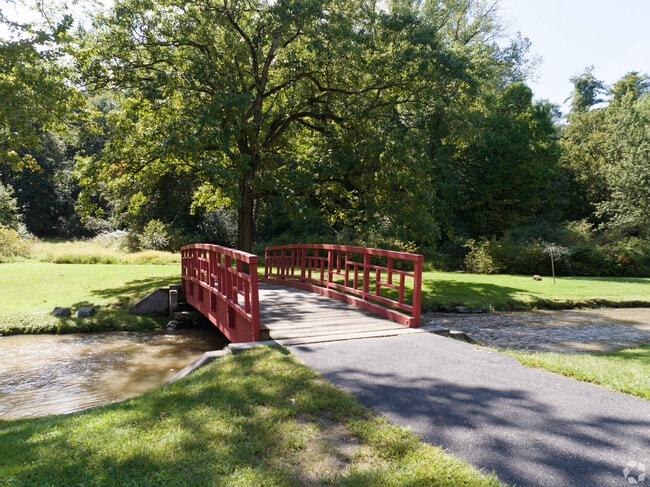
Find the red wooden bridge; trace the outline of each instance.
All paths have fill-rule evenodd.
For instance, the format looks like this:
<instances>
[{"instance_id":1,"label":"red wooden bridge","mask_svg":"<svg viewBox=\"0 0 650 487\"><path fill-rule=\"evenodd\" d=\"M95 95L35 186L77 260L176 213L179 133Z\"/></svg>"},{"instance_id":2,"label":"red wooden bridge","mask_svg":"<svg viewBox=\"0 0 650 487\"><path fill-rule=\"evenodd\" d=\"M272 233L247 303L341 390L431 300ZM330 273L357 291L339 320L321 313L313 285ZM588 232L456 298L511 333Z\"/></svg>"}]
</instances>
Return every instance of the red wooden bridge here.
<instances>
[{"instance_id":1,"label":"red wooden bridge","mask_svg":"<svg viewBox=\"0 0 650 487\"><path fill-rule=\"evenodd\" d=\"M420 325L421 292L423 255L360 247L312 244L278 246L265 248L263 277L258 276L258 256L225 247L208 244L193 244L182 248L182 282L187 302L202 313L233 343L251 342L269 339L295 343L306 338L327 339L332 336L382 336L407 332Z\"/></svg>"}]
</instances>

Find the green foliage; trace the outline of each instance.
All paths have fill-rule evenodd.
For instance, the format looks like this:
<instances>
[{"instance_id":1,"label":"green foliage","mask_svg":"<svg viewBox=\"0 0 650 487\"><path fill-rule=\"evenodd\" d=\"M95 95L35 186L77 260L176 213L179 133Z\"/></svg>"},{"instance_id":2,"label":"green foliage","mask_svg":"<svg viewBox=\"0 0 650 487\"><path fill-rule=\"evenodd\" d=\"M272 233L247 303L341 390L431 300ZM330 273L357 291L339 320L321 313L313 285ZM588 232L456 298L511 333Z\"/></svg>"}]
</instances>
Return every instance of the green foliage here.
<instances>
[{"instance_id":1,"label":"green foliage","mask_svg":"<svg viewBox=\"0 0 650 487\"><path fill-rule=\"evenodd\" d=\"M0 182L7 183L13 174L25 170L38 170L39 164L28 150L40 147L42 134L54 130L64 131L64 120L71 120L83 114L84 100L80 93L69 81L71 74L66 51L70 41L69 31L72 25L72 18L66 14L50 19L42 25L11 22L4 17L0 18L6 33L0 40L0 99L4 100L0 108Z\"/></svg>"},{"instance_id":2,"label":"green foliage","mask_svg":"<svg viewBox=\"0 0 650 487\"><path fill-rule=\"evenodd\" d=\"M6 261L18 257L28 258L31 254L34 243L32 239L22 235L16 230L7 226L0 224L0 262Z\"/></svg>"},{"instance_id":3,"label":"green foliage","mask_svg":"<svg viewBox=\"0 0 650 487\"><path fill-rule=\"evenodd\" d=\"M192 241L207 241L251 250L265 242L333 242L425 251L440 268L539 274L548 266L543 243L556 242L571 251L558 265L558 274L649 275L647 260L650 223L650 99L648 75L630 71L607 91L589 67L575 77L571 112L561 126L557 107L534 100L526 81L536 61L528 57L529 41L517 36L503 43L497 4L471 0L413 3L398 1L379 7L360 1L243 1L126 0L95 16L76 39L68 12L38 3L47 20L38 24L12 23L0 15L9 32L0 42L0 98L7 101L0 109L0 223L15 228L20 220L38 237L85 237L127 228L132 248L175 248ZM70 252L59 261L121 262L114 257L83 257ZM594 230L581 234L566 227L566 222L583 221ZM476 242L464 264L467 240Z\"/></svg>"},{"instance_id":4,"label":"green foliage","mask_svg":"<svg viewBox=\"0 0 650 487\"><path fill-rule=\"evenodd\" d=\"M113 136L102 153L101 164L92 164L95 180L110 181L109 191L141 191L145 184L169 173L178 175L190 171L201 179L193 191L209 184L220 191L222 202L231 201L238 211L238 246L251 250L254 202L278 190L284 173L302 161L296 146L304 137L316 138L362 124L412 100L414 87L424 86L425 79L449 76L439 66L440 57L431 31L411 15L378 14L359 2L330 2L320 5L289 1L224 3L208 0L189 6L186 2L160 1L145 5L137 1L121 3L108 15L97 18L96 27L80 55L88 81L97 86L114 85L126 95L112 119ZM143 35L132 36L134 29Z\"/></svg>"},{"instance_id":5,"label":"green foliage","mask_svg":"<svg viewBox=\"0 0 650 487\"><path fill-rule=\"evenodd\" d=\"M140 248L147 250L169 250L170 239L169 234L164 223L159 220L152 220L146 224L141 235L138 236Z\"/></svg>"},{"instance_id":6,"label":"green foliage","mask_svg":"<svg viewBox=\"0 0 650 487\"><path fill-rule=\"evenodd\" d=\"M625 98L637 100L644 94L650 91L650 80L647 75L642 75L637 72L630 72L616 82L609 92L612 94L614 103L623 101Z\"/></svg>"},{"instance_id":7,"label":"green foliage","mask_svg":"<svg viewBox=\"0 0 650 487\"><path fill-rule=\"evenodd\" d=\"M490 247L495 245L493 242L485 240L477 244L475 240L471 239L463 246L469 249L469 251L465 257L464 262L464 270L471 273L484 274L494 274L499 272L500 268L493 257L490 251Z\"/></svg>"},{"instance_id":8,"label":"green foliage","mask_svg":"<svg viewBox=\"0 0 650 487\"><path fill-rule=\"evenodd\" d=\"M650 241L636 237L630 237L606 245L605 250L610 260L615 263L614 274L620 276L646 276L650 275Z\"/></svg>"},{"instance_id":9,"label":"green foliage","mask_svg":"<svg viewBox=\"0 0 650 487\"><path fill-rule=\"evenodd\" d=\"M632 97L626 97L619 103L614 103L607 109L608 123L608 163L603 172L610 196L597 204L598 214L604 221L603 226L619 235L628 236L639 236L650 238L650 133L647 129L650 125L650 94L646 94L637 100Z\"/></svg>"},{"instance_id":10,"label":"green foliage","mask_svg":"<svg viewBox=\"0 0 650 487\"><path fill-rule=\"evenodd\" d=\"M483 106L476 107L474 113L474 128L464 136L471 137L464 146L459 144L459 149L455 156L455 177L459 190L453 201L457 220L468 236L475 238L486 236L502 236L508 229L528 223L531 219L552 215L558 205L557 190L559 146L556 141L557 130L553 123L551 106L543 104L533 104L531 91L527 86L517 83L509 86L499 94L486 97Z\"/></svg>"},{"instance_id":11,"label":"green foliage","mask_svg":"<svg viewBox=\"0 0 650 487\"><path fill-rule=\"evenodd\" d=\"M574 88L571 105L571 112L576 113L587 112L595 105L603 101L599 96L607 91L606 90L603 81L596 79L593 73L594 66L586 67L583 72L571 78Z\"/></svg>"},{"instance_id":12,"label":"green foliage","mask_svg":"<svg viewBox=\"0 0 650 487\"><path fill-rule=\"evenodd\" d=\"M650 234L648 224L650 217L647 209L650 205L649 183L650 173L650 135L647 130L650 120L650 96L647 92L648 78L637 73L629 73L616 83L611 91L613 98L607 107L578 111L570 114L568 126L563 129L562 145L564 150L562 162L572 179L572 217L578 219L587 217L607 233L606 238L612 241L631 236L646 238Z\"/></svg>"},{"instance_id":13,"label":"green foliage","mask_svg":"<svg viewBox=\"0 0 650 487\"><path fill-rule=\"evenodd\" d=\"M14 191L12 187L8 185L3 185L0 180L0 225L15 228L19 225L20 219L17 200L14 195Z\"/></svg>"},{"instance_id":14,"label":"green foliage","mask_svg":"<svg viewBox=\"0 0 650 487\"><path fill-rule=\"evenodd\" d=\"M231 247L236 246L237 234L237 225L234 213L222 207L205 213L203 217L199 228L200 234L199 238L201 242L210 243Z\"/></svg>"}]
</instances>

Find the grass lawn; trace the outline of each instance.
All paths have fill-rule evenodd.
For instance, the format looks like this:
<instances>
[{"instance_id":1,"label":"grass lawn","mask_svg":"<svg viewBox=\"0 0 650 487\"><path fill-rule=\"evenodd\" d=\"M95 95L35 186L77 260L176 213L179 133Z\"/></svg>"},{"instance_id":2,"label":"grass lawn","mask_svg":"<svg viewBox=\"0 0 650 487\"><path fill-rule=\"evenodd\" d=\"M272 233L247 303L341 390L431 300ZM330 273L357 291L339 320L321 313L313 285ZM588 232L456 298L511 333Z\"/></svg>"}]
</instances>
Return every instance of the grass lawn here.
<instances>
[{"instance_id":1,"label":"grass lawn","mask_svg":"<svg viewBox=\"0 0 650 487\"><path fill-rule=\"evenodd\" d=\"M0 484L28 486L55 485L162 485L294 486L305 485L352 486L499 486L495 477L485 477L472 467L421 441L408 431L390 424L363 407L350 395L328 384L282 349L261 347L221 359L180 381L131 400L66 416L0 421Z\"/></svg>"},{"instance_id":2,"label":"grass lawn","mask_svg":"<svg viewBox=\"0 0 650 487\"><path fill-rule=\"evenodd\" d=\"M0 264L0 287L7 297L0 312L0 334L31 333L52 333L82 331L97 331L111 329L140 329L157 327L158 323L150 317L131 315L125 311L132 304L158 287L180 282L180 264L153 265L149 264L90 265L78 264L59 264L31 261ZM97 315L89 319L59 318L52 317L50 313L56 306L76 308L90 304L102 306Z\"/></svg>"},{"instance_id":3,"label":"grass lawn","mask_svg":"<svg viewBox=\"0 0 650 487\"><path fill-rule=\"evenodd\" d=\"M49 312L56 306L72 307L91 302L100 306L124 307L135 302L139 298L161 286L181 282L181 271L180 264L155 265L143 265L129 264L111 265L57 264L29 261L23 262L0 264L0 288L12 298L3 303L2 312L14 313L26 311L42 313Z\"/></svg>"},{"instance_id":4,"label":"grass lawn","mask_svg":"<svg viewBox=\"0 0 650 487\"><path fill-rule=\"evenodd\" d=\"M540 281L533 280L531 276L493 275L433 272L424 272L423 277L423 308L434 310L441 306L452 306L461 305L473 308L484 308L496 310L520 310L536 308L563 309L600 306L617 307L650 306L650 278L615 278L559 277L554 284L551 277L545 277Z\"/></svg>"},{"instance_id":5,"label":"grass lawn","mask_svg":"<svg viewBox=\"0 0 650 487\"><path fill-rule=\"evenodd\" d=\"M540 368L565 375L580 380L595 383L617 391L632 394L650 400L650 345L638 348L622 350L615 352L584 354L535 353L510 351L504 352L514 357L523 365Z\"/></svg>"}]
</instances>

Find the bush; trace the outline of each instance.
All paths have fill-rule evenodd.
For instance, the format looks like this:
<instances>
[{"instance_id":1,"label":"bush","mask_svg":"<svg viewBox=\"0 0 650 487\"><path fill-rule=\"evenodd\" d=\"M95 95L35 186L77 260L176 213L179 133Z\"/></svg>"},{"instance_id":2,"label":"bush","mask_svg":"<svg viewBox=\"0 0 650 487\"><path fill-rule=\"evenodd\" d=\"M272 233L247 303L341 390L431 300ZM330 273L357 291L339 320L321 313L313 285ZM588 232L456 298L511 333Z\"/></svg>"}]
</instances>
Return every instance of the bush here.
<instances>
[{"instance_id":1,"label":"bush","mask_svg":"<svg viewBox=\"0 0 650 487\"><path fill-rule=\"evenodd\" d=\"M106 248L117 250L127 250L129 247L129 232L121 230L115 231L104 231L92 239L92 241Z\"/></svg>"},{"instance_id":2,"label":"bush","mask_svg":"<svg viewBox=\"0 0 650 487\"><path fill-rule=\"evenodd\" d=\"M491 247L495 246L494 241L483 240L480 244L477 244L475 240L471 239L464 246L470 249L464 260L464 269L468 272L482 274L492 274L499 273L501 269L500 265L495 260L491 254Z\"/></svg>"},{"instance_id":3,"label":"bush","mask_svg":"<svg viewBox=\"0 0 650 487\"><path fill-rule=\"evenodd\" d=\"M8 185L3 185L0 181L0 225L12 228L16 228L21 219L19 214L17 200L15 197L13 188Z\"/></svg>"},{"instance_id":4,"label":"bush","mask_svg":"<svg viewBox=\"0 0 650 487\"><path fill-rule=\"evenodd\" d=\"M18 231L0 224L0 260L5 260L20 257L28 258L30 256L34 240L33 237L23 237Z\"/></svg>"},{"instance_id":5,"label":"bush","mask_svg":"<svg viewBox=\"0 0 650 487\"><path fill-rule=\"evenodd\" d=\"M593 242L586 242L572 248L572 255L570 261L571 265L570 270L570 274L578 276L611 276L615 274L614 263L612 259L607 255L604 248Z\"/></svg>"},{"instance_id":6,"label":"bush","mask_svg":"<svg viewBox=\"0 0 650 487\"><path fill-rule=\"evenodd\" d=\"M650 242L636 237L632 237L605 246L605 252L611 260L614 273L618 276L643 277L650 276Z\"/></svg>"},{"instance_id":7,"label":"bush","mask_svg":"<svg viewBox=\"0 0 650 487\"><path fill-rule=\"evenodd\" d=\"M145 250L168 250L170 246L170 237L164 224L164 223L159 220L150 220L144 228L142 233L139 238L140 247Z\"/></svg>"}]
</instances>

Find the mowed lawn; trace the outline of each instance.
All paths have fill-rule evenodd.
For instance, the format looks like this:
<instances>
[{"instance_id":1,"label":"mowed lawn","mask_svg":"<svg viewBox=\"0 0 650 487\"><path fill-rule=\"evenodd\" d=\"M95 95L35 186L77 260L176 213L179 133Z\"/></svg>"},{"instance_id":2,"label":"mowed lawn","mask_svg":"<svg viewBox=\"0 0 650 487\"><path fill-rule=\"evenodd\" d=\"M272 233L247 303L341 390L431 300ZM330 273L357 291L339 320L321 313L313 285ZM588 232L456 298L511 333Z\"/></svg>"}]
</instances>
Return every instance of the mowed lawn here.
<instances>
[{"instance_id":1,"label":"mowed lawn","mask_svg":"<svg viewBox=\"0 0 650 487\"><path fill-rule=\"evenodd\" d=\"M423 277L423 305L426 309L435 310L441 306L453 306L460 305L476 308L484 308L498 310L521 310L535 308L560 309L601 306L614 307L650 306L650 278L604 278L582 277L559 277L554 281L550 276L543 276L541 281L533 280L531 276L495 275L437 272L424 272Z\"/></svg>"},{"instance_id":2,"label":"mowed lawn","mask_svg":"<svg viewBox=\"0 0 650 487\"><path fill-rule=\"evenodd\" d=\"M7 298L4 303L0 314L29 313L46 313L52 311L56 306L67 307L74 307L81 303L93 304L103 306L126 306L159 287L181 282L181 264L166 264L162 265L142 264L59 264L30 261L21 262L0 264L0 287Z\"/></svg>"},{"instance_id":3,"label":"mowed lawn","mask_svg":"<svg viewBox=\"0 0 650 487\"><path fill-rule=\"evenodd\" d=\"M464 306L497 310L542 308L555 309L578 307L609 306L614 307L650 306L650 278L616 278L558 277L555 282L548 276L537 282L531 276L491 275L439 272L424 272L423 277L423 308L433 311L442 306ZM158 287L180 282L181 268L180 263L164 264L61 264L33 261L0 264L0 286L12 298L6 301L0 314L31 313L48 313L56 306L71 307L81 304L92 304L125 308Z\"/></svg>"}]
</instances>

